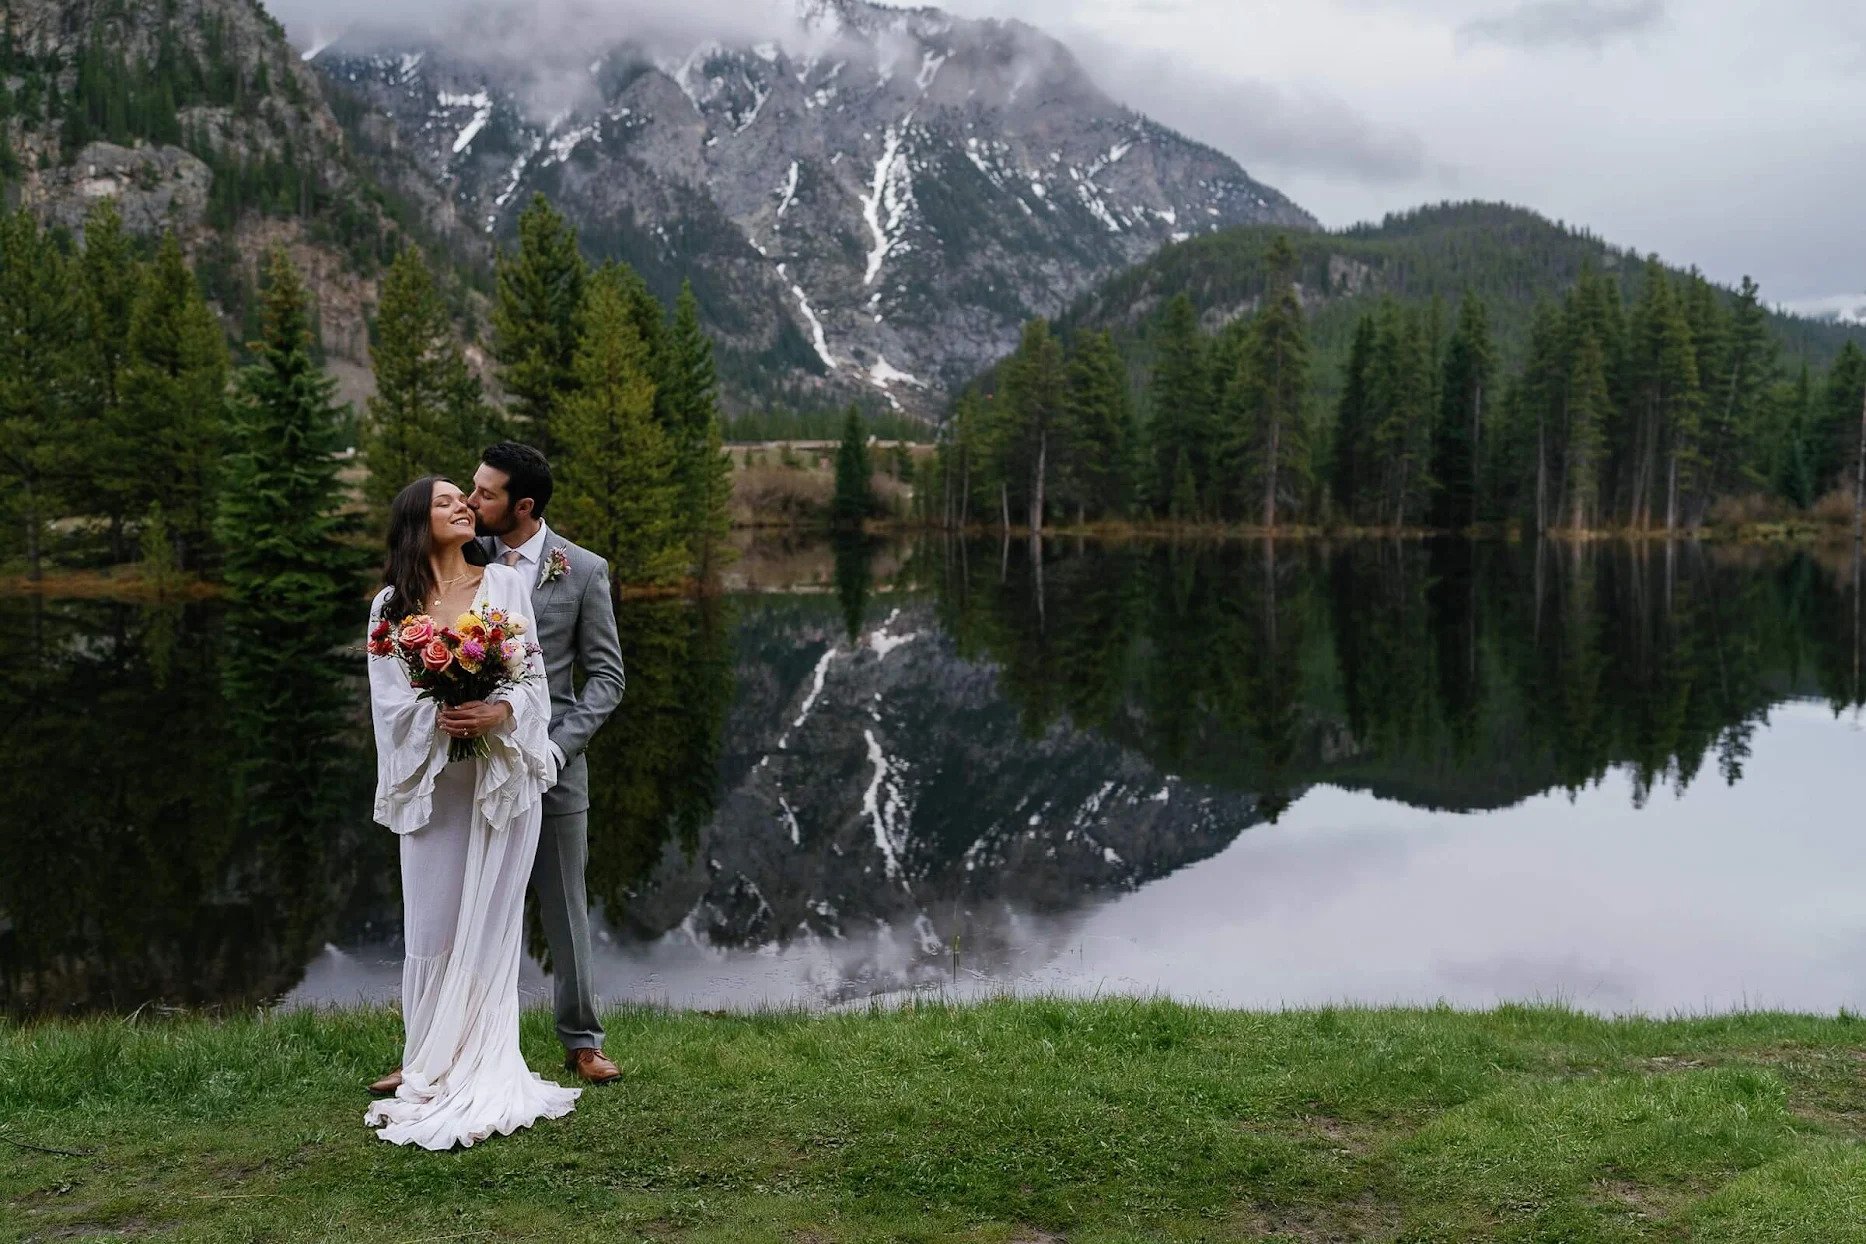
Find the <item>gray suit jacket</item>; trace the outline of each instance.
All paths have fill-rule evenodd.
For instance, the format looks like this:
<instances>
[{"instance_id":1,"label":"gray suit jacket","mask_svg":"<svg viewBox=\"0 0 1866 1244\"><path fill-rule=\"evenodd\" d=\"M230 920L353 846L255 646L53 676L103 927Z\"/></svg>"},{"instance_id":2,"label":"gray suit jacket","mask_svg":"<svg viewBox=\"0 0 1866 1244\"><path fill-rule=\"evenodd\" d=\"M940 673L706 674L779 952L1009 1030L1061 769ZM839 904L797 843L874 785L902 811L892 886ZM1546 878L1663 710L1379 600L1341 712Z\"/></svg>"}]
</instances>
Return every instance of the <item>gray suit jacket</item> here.
<instances>
[{"instance_id":1,"label":"gray suit jacket","mask_svg":"<svg viewBox=\"0 0 1866 1244\"><path fill-rule=\"evenodd\" d=\"M545 525L543 562L532 588L534 638L542 648L548 676L551 707L550 740L563 752L566 762L556 784L544 797L544 813L548 816L585 812L590 806L585 747L622 700L626 681L611 593L609 567L604 559L562 538ZM562 548L570 565L566 574L549 582L541 582L553 550ZM482 543L496 557L496 542L489 538ZM579 666L585 678L580 689L574 679Z\"/></svg>"}]
</instances>

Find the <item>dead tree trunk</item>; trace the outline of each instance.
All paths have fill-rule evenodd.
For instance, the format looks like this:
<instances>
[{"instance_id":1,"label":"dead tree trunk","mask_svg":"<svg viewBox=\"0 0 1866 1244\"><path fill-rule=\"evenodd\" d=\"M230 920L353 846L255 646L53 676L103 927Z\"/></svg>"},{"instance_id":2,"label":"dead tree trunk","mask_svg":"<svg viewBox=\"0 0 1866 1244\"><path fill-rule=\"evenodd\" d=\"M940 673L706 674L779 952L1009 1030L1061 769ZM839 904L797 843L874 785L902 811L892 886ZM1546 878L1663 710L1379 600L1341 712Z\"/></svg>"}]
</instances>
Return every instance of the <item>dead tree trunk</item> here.
<instances>
[{"instance_id":1,"label":"dead tree trunk","mask_svg":"<svg viewBox=\"0 0 1866 1244\"><path fill-rule=\"evenodd\" d=\"M1030 529L1033 534L1041 536L1045 507L1047 456L1047 431L1039 433L1037 454L1033 474L1030 513Z\"/></svg>"}]
</instances>

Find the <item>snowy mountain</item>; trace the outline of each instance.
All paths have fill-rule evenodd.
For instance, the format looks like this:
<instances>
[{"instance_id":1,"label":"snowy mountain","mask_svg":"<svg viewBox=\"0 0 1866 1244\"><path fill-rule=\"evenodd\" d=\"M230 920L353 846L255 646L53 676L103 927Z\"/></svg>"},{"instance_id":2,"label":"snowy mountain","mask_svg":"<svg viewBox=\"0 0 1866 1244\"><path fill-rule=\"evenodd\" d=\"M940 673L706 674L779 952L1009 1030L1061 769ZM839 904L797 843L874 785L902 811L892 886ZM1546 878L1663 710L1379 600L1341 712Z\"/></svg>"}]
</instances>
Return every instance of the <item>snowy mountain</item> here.
<instances>
[{"instance_id":1,"label":"snowy mountain","mask_svg":"<svg viewBox=\"0 0 1866 1244\"><path fill-rule=\"evenodd\" d=\"M1058 313L1083 289L1173 240L1244 222L1313 227L1312 218L1219 153L1189 141L1106 97L1062 45L1022 23L960 20L933 9L895 10L850 0L795 0L797 17L781 40L673 46L618 39L584 51L574 72L562 71L563 49L513 53L511 42L349 33L305 52L327 82L362 106L341 110L363 150L394 150L443 185L452 210L479 232L501 239L534 192L548 193L579 227L591 254L628 260L666 297L690 276L721 344L725 375L741 395L783 388L830 398L860 392L902 408L930 413L949 389L1010 348L1027 316Z\"/></svg>"}]
</instances>

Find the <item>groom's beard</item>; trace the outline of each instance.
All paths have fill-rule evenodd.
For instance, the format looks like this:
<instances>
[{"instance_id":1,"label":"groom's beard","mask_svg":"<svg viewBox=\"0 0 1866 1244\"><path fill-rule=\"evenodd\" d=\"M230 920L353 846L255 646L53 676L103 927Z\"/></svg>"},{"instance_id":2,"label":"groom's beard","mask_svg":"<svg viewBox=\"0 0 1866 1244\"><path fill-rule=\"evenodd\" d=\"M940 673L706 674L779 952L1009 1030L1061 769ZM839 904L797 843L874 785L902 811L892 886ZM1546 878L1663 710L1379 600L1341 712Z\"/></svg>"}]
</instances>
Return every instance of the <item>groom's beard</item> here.
<instances>
[{"instance_id":1,"label":"groom's beard","mask_svg":"<svg viewBox=\"0 0 1866 1244\"><path fill-rule=\"evenodd\" d=\"M501 537L507 535L515 529L516 524L509 515L503 527L496 527L490 524L482 517L476 513L475 518L476 535L482 538L491 537Z\"/></svg>"}]
</instances>

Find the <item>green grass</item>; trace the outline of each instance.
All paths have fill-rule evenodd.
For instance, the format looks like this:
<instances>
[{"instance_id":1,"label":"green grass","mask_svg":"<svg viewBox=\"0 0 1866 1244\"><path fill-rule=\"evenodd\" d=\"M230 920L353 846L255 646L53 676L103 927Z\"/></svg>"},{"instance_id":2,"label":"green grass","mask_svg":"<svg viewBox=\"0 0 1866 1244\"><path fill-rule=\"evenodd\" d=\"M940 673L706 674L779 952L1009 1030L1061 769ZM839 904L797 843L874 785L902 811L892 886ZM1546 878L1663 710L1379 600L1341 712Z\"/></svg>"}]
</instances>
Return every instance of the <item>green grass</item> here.
<instances>
[{"instance_id":1,"label":"green grass","mask_svg":"<svg viewBox=\"0 0 1866 1244\"><path fill-rule=\"evenodd\" d=\"M573 1116L444 1156L384 1145L362 1126L363 1084L394 1061L401 1031L392 1011L347 1011L224 1020L92 1021L0 1026L0 1240L135 1236L198 1240L908 1241L1521 1240L1866 1241L1865 1023L1765 1015L1668 1022L1607 1022L1555 1009L1226 1013L1159 1002L1007 1003L832 1016L615 1013L607 1046L626 1071L623 1083L587 1092ZM534 1068L559 1066L546 1016L527 1014L523 1039Z\"/></svg>"}]
</instances>

